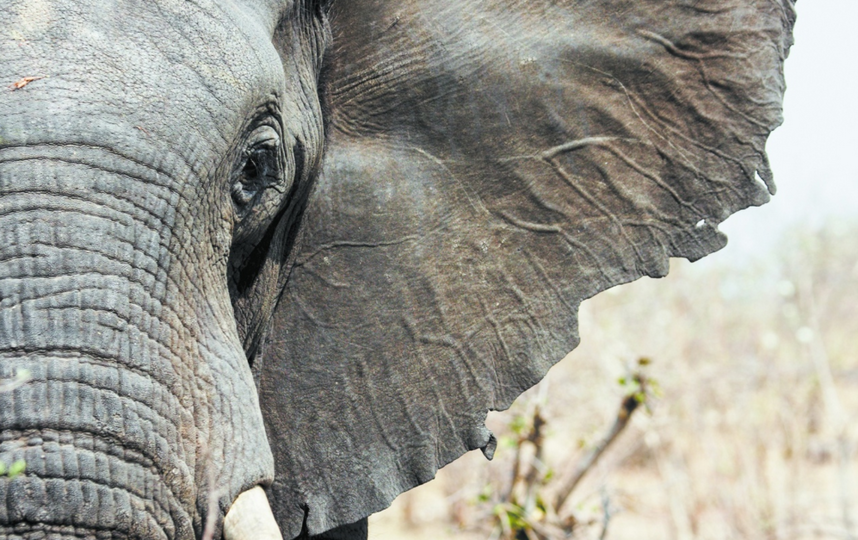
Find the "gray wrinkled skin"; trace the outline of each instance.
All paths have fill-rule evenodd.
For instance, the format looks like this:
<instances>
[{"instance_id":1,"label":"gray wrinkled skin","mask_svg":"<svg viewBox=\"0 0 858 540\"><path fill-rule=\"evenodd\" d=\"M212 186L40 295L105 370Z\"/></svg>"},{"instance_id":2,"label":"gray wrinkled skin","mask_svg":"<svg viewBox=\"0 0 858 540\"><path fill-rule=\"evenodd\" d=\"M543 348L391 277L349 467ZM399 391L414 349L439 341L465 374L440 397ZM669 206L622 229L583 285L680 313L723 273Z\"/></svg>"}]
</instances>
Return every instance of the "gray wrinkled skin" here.
<instances>
[{"instance_id":1,"label":"gray wrinkled skin","mask_svg":"<svg viewBox=\"0 0 858 540\"><path fill-rule=\"evenodd\" d=\"M39 531L88 536L105 529L122 538L200 538L213 488L221 513L242 490L272 481L273 463L245 350L251 349L256 316L272 309L290 230L301 210L322 148L322 123L316 88L326 34L321 18L303 2L285 4L268 14L259 6L217 1L3 1L0 79L8 84L30 76L45 76L14 92L4 86L0 99L0 374L5 379L27 368L34 380L14 393L0 394L0 460L26 459L27 475L0 483L0 534L30 537ZM281 244L268 255L279 259L262 265L250 253L273 226ZM251 165L271 176L245 174L250 158L259 162Z\"/></svg>"},{"instance_id":2,"label":"gray wrinkled skin","mask_svg":"<svg viewBox=\"0 0 858 540\"><path fill-rule=\"evenodd\" d=\"M0 479L0 538L200 538L212 510L217 524L240 491L263 484L284 537L366 538L366 516L387 506L396 495L432 478L438 468L474 448L493 451L493 438L483 424L487 410L505 408L576 345L578 303L612 285L667 273L669 257L699 258L725 245L716 225L737 210L766 202L775 189L765 154L765 138L781 122L782 67L791 43L793 0L475 0L464 5L443 0L339 0L332 7L320 0L0 0L0 379L27 368L33 381L0 397L0 461L27 460L26 475Z\"/></svg>"}]
</instances>

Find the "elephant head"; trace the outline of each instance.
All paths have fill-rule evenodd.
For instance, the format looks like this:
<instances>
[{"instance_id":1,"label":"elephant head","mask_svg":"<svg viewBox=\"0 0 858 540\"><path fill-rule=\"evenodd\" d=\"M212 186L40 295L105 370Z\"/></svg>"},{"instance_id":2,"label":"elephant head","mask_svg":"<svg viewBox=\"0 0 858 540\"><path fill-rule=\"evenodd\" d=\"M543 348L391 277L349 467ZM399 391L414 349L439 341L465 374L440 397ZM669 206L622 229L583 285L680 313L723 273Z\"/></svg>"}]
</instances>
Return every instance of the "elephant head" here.
<instances>
[{"instance_id":1,"label":"elephant head","mask_svg":"<svg viewBox=\"0 0 858 540\"><path fill-rule=\"evenodd\" d=\"M504 409L577 344L576 313L580 301L616 284L667 273L669 256L697 259L725 245L717 225L734 211L766 202L774 187L765 154L765 138L781 122L782 66L791 42L794 0L528 0L478 0L465 4L434 0L259 0L0 0L0 80L11 86L0 92L0 379L26 368L33 380L0 396L0 461L26 460L26 475L0 479L0 537L201 538L203 533L276 537L272 515L287 539L362 520L470 449L492 453L494 441L483 423L488 410Z\"/></svg>"}]
</instances>

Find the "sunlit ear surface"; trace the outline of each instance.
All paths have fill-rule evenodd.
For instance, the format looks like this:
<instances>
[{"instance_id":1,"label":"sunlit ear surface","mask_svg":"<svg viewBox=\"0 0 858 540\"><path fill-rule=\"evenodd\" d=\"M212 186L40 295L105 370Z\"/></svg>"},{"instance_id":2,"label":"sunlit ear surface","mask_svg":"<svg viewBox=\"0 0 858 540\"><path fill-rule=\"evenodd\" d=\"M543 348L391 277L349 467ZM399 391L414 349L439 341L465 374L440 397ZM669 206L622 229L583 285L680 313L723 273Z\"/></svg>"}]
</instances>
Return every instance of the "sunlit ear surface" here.
<instances>
[{"instance_id":1,"label":"sunlit ear surface","mask_svg":"<svg viewBox=\"0 0 858 540\"><path fill-rule=\"evenodd\" d=\"M354 0L334 7L335 48L330 81L332 127L325 169L306 214L303 244L281 300L264 360L256 366L262 404L277 465L271 503L287 538L299 534L306 513L306 528L314 534L383 509L397 494L432 478L438 468L470 449L492 446L484 422L487 410L505 408L577 344L576 313L580 301L611 286L645 275L664 275L671 255L696 259L724 246L716 225L736 210L765 202L773 187L764 152L766 136L780 123L783 60L788 51L793 15L792 0L588 2L485 0L462 6L443 1L397 2Z\"/></svg>"}]
</instances>

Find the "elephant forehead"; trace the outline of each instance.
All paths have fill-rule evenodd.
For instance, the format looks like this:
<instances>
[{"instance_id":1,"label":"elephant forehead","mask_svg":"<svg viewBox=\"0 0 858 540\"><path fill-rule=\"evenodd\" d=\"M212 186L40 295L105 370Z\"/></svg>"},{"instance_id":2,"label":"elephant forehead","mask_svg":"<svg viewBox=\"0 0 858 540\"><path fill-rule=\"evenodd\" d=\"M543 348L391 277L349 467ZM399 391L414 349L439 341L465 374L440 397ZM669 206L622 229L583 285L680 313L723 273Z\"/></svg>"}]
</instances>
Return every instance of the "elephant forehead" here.
<instances>
[{"instance_id":1,"label":"elephant forehead","mask_svg":"<svg viewBox=\"0 0 858 540\"><path fill-rule=\"evenodd\" d=\"M5 87L32 76L41 78L0 99L0 107L12 113L23 109L46 118L91 116L110 127L138 128L174 141L178 127L200 131L209 139L231 140L243 122L236 118L282 91L284 70L265 30L254 17L232 3L214 0L161 0L142 2L127 0L97 0L86 2L63 0L0 0L0 56L4 59L0 72Z\"/></svg>"}]
</instances>

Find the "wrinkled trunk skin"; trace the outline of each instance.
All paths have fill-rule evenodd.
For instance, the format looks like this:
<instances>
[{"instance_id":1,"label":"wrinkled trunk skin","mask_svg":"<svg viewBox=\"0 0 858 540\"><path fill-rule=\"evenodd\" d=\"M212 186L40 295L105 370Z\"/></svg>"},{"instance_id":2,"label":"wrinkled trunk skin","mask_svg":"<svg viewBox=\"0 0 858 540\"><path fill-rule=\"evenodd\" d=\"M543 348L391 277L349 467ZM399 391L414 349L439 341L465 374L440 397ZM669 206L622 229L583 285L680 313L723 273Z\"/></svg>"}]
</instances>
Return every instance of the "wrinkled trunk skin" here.
<instances>
[{"instance_id":1,"label":"wrinkled trunk skin","mask_svg":"<svg viewBox=\"0 0 858 540\"><path fill-rule=\"evenodd\" d=\"M225 172L218 170L237 135L236 117L224 113L224 103L241 104L247 89L235 81L253 81L249 67L224 83L222 51L235 40L235 30L222 11L187 2L48 1L0 0L0 21L21 32L22 40L0 40L0 327L0 379L13 378L18 370L27 369L33 380L14 391L0 393L0 462L26 461L26 473L15 478L0 477L0 540L26 538L200 539L208 517L216 524L242 490L272 482L273 466L253 380L237 329L225 276L232 242L231 200ZM4 85L38 73L46 76L12 92ZM242 48L236 57L253 57Z\"/></svg>"},{"instance_id":2,"label":"wrinkled trunk skin","mask_svg":"<svg viewBox=\"0 0 858 540\"><path fill-rule=\"evenodd\" d=\"M222 512L237 493L265 476L256 470L245 447L225 441L234 432L264 458L267 443L242 432L254 430L232 393L248 396L252 413L256 392L228 373L230 365L246 363L236 338L229 335L228 307L207 295L204 284L212 280L176 261L177 241L170 235L181 216L170 210L172 191L151 171L128 162L120 178L115 158L109 172L94 165L104 151L80 149L74 153L47 147L0 148L0 378L8 379L24 368L33 379L15 391L0 393L0 462L26 461L26 473L13 479L0 476L0 538L40 538L45 533L78 538L192 538L201 536L208 504L209 482L221 489L218 509Z\"/></svg>"},{"instance_id":3,"label":"wrinkled trunk skin","mask_svg":"<svg viewBox=\"0 0 858 540\"><path fill-rule=\"evenodd\" d=\"M166 298L167 253L162 241L163 220L154 217L147 209L135 206L135 200L146 200L130 186L126 194L112 196L100 190L116 183L108 173L69 163L12 159L0 164L0 182L3 192L0 220L0 377L11 378L19 368L29 370L32 381L13 392L0 393L0 461L26 460L27 473L14 479L0 478L0 535L30 537L29 530L78 537L103 535L134 538L176 538L193 536L193 516L186 510L194 505L195 439L193 369L178 353L175 344L188 342L190 329L183 327Z\"/></svg>"}]
</instances>

